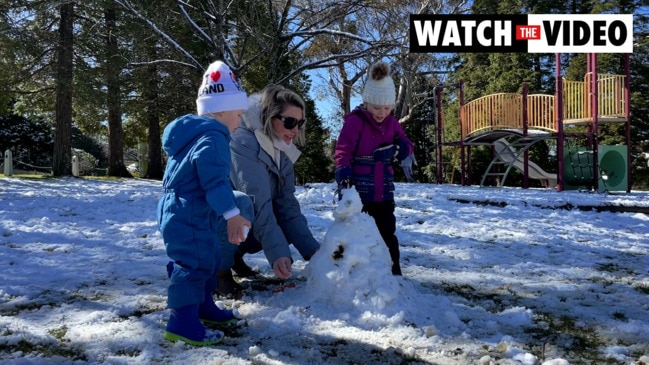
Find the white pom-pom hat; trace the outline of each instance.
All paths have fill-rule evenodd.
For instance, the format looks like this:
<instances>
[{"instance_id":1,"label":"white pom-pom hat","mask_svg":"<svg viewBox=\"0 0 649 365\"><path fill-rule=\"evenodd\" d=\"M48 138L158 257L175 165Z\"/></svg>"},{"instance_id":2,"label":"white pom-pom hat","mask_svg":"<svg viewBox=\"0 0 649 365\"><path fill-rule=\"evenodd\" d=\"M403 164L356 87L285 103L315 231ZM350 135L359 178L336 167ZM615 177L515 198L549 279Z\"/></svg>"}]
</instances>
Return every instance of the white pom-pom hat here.
<instances>
[{"instance_id":1,"label":"white pom-pom hat","mask_svg":"<svg viewBox=\"0 0 649 365\"><path fill-rule=\"evenodd\" d=\"M367 103L377 105L394 105L396 98L395 85L390 74L390 66L386 63L382 61L378 61L372 65L365 85L362 94L364 103Z\"/></svg>"}]
</instances>

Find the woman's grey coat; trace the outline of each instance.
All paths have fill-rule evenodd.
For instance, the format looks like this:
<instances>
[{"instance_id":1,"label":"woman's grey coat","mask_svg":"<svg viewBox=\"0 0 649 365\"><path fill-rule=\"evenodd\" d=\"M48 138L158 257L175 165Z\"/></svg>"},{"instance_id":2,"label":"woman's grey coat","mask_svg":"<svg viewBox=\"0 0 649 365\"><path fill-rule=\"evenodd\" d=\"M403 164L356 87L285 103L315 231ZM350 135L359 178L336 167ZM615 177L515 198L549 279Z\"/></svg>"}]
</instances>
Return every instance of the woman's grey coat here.
<instances>
[{"instance_id":1,"label":"woman's grey coat","mask_svg":"<svg viewBox=\"0 0 649 365\"><path fill-rule=\"evenodd\" d=\"M249 96L249 108L243 116L241 125L232 135L230 146L232 162L230 176L234 188L249 195L254 202L255 216L251 233L261 244L266 257L271 266L279 257L291 257L289 244L293 244L302 256L307 259L320 247L308 227L307 221L302 213L295 195L294 161L299 157L300 153L295 146L279 154L279 167L273 157L275 153L272 140L263 133L259 101L259 94Z\"/></svg>"}]
</instances>

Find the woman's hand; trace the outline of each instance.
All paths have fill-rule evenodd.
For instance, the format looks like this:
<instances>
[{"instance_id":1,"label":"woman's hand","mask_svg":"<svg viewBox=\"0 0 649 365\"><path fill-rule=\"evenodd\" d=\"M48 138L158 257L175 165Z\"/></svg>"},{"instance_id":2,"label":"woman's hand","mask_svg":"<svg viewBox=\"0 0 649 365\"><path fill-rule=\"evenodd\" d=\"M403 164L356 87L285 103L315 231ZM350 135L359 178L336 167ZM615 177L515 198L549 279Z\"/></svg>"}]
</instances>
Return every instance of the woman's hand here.
<instances>
[{"instance_id":1,"label":"woman's hand","mask_svg":"<svg viewBox=\"0 0 649 365\"><path fill-rule=\"evenodd\" d=\"M283 279L287 279L291 277L292 273L292 261L290 257L279 257L273 264L273 269L276 277Z\"/></svg>"}]
</instances>

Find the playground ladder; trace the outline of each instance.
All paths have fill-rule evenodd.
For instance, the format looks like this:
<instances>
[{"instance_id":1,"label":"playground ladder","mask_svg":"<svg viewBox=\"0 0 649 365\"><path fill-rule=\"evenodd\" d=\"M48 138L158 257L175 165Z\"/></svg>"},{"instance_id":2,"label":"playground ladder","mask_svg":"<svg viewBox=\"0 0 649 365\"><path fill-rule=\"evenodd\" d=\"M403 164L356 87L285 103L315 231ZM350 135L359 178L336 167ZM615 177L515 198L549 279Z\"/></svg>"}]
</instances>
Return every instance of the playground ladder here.
<instances>
[{"instance_id":1,"label":"playground ladder","mask_svg":"<svg viewBox=\"0 0 649 365\"><path fill-rule=\"evenodd\" d=\"M487 168L481 180L480 186L483 188L488 177L492 176L497 177L501 177L498 181L498 187L503 187L506 179L519 157L534 144L542 140L549 138L549 135L530 136L521 136L509 143L511 145L497 152ZM493 172L495 166L506 165L505 172Z\"/></svg>"}]
</instances>

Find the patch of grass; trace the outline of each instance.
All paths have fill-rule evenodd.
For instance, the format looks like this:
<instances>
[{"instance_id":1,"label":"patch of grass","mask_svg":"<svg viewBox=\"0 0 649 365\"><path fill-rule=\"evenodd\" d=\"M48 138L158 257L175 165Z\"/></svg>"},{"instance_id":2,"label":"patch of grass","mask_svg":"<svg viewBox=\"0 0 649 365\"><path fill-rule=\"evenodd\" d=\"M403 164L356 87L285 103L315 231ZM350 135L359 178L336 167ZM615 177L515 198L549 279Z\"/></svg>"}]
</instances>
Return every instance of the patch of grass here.
<instances>
[{"instance_id":1,"label":"patch of grass","mask_svg":"<svg viewBox=\"0 0 649 365\"><path fill-rule=\"evenodd\" d=\"M445 282L441 284L445 293L457 295L465 299L474 303L488 301L492 302L494 305L489 308L484 308L488 311L494 313L502 311L509 305L518 298L515 292L509 288L503 288L503 292L492 293L484 292L480 292L470 285L466 284L458 284ZM509 302L509 304L505 305L505 301Z\"/></svg>"},{"instance_id":2,"label":"patch of grass","mask_svg":"<svg viewBox=\"0 0 649 365\"><path fill-rule=\"evenodd\" d=\"M127 320L132 317L140 318L146 315L157 312L165 310L165 309L166 308L162 307L150 306L152 307L142 307L135 310L130 314L126 314L118 316L123 320Z\"/></svg>"},{"instance_id":3,"label":"patch of grass","mask_svg":"<svg viewBox=\"0 0 649 365\"><path fill-rule=\"evenodd\" d=\"M19 304L14 306L6 309L0 310L0 315L7 316L15 316L24 311L34 311L38 310L44 306L60 307L61 303L49 302L34 302L30 303Z\"/></svg>"},{"instance_id":4,"label":"patch of grass","mask_svg":"<svg viewBox=\"0 0 649 365\"><path fill-rule=\"evenodd\" d=\"M79 178L81 178L85 180L91 180L110 181L118 181L122 178L118 177L110 176L83 176Z\"/></svg>"},{"instance_id":5,"label":"patch of grass","mask_svg":"<svg viewBox=\"0 0 649 365\"><path fill-rule=\"evenodd\" d=\"M215 327L215 328L223 332L226 338L239 338L243 336L243 327L238 325L225 325L227 326L223 326Z\"/></svg>"},{"instance_id":6,"label":"patch of grass","mask_svg":"<svg viewBox=\"0 0 649 365\"><path fill-rule=\"evenodd\" d=\"M133 279L135 285L138 286L145 286L153 284L151 283L153 282L137 279Z\"/></svg>"},{"instance_id":7,"label":"patch of grass","mask_svg":"<svg viewBox=\"0 0 649 365\"><path fill-rule=\"evenodd\" d=\"M618 272L622 272L630 275L634 274L633 270L621 267L616 263L599 263L595 265L595 268L600 271L612 273Z\"/></svg>"},{"instance_id":8,"label":"patch of grass","mask_svg":"<svg viewBox=\"0 0 649 365\"><path fill-rule=\"evenodd\" d=\"M4 174L0 174L0 178L9 178L30 179L35 180L59 178L60 177L55 177L50 174L14 174L10 176L5 176ZM76 178L87 180L91 180L112 181L119 181L122 177L106 176L80 176ZM139 177L134 175L134 179Z\"/></svg>"},{"instance_id":9,"label":"patch of grass","mask_svg":"<svg viewBox=\"0 0 649 365\"><path fill-rule=\"evenodd\" d=\"M50 344L46 345L38 344L34 344L24 339L22 339L14 344L9 345L7 344L0 344L0 352L5 353L9 353L20 352L26 354L38 354L38 356L44 360L48 358L60 356L70 360L79 361L87 361L87 357L81 350L77 349L71 348L64 344Z\"/></svg>"},{"instance_id":10,"label":"patch of grass","mask_svg":"<svg viewBox=\"0 0 649 365\"><path fill-rule=\"evenodd\" d=\"M7 178L15 178L30 179L34 179L38 180L43 179L53 179L52 175L48 174L42 175L44 174L14 174L10 176L5 176L4 174L0 174L0 176Z\"/></svg>"},{"instance_id":11,"label":"patch of grass","mask_svg":"<svg viewBox=\"0 0 649 365\"><path fill-rule=\"evenodd\" d=\"M467 299L475 298L475 292L476 294L475 288L468 284L459 284L444 282L442 285L445 292L449 293L453 293L463 297Z\"/></svg>"},{"instance_id":12,"label":"patch of grass","mask_svg":"<svg viewBox=\"0 0 649 365\"><path fill-rule=\"evenodd\" d=\"M546 356L545 352L547 347L551 347L559 349L564 352L564 356L572 365L583 364L618 364L615 360L603 356L597 349L604 345L604 341L599 336L594 328L577 325L576 319L569 316L564 315L556 317L549 313L542 313L535 316L534 320L537 324L537 327L525 331L535 339L543 344L537 351L536 356L542 359Z\"/></svg>"},{"instance_id":13,"label":"patch of grass","mask_svg":"<svg viewBox=\"0 0 649 365\"><path fill-rule=\"evenodd\" d=\"M602 285L603 287L607 287L612 285L615 283L609 279L608 279L600 277L593 277L589 279L589 280L594 283L598 283Z\"/></svg>"},{"instance_id":14,"label":"patch of grass","mask_svg":"<svg viewBox=\"0 0 649 365\"><path fill-rule=\"evenodd\" d=\"M142 351L137 349L120 349L116 351L116 355L119 356L132 357L132 358L136 357L140 355Z\"/></svg>"},{"instance_id":15,"label":"patch of grass","mask_svg":"<svg viewBox=\"0 0 649 365\"><path fill-rule=\"evenodd\" d=\"M376 364L397 365L424 364L415 354L410 355L403 353L401 349L392 347L382 348L384 347L364 344L360 344L355 341L351 341L343 339L336 339L329 342L319 343L317 348L325 362L339 363L352 364Z\"/></svg>"},{"instance_id":16,"label":"patch of grass","mask_svg":"<svg viewBox=\"0 0 649 365\"><path fill-rule=\"evenodd\" d=\"M68 328L66 327L68 326L63 325L62 327L51 329L48 330L48 333L59 341L63 341L63 339L67 333Z\"/></svg>"}]
</instances>

